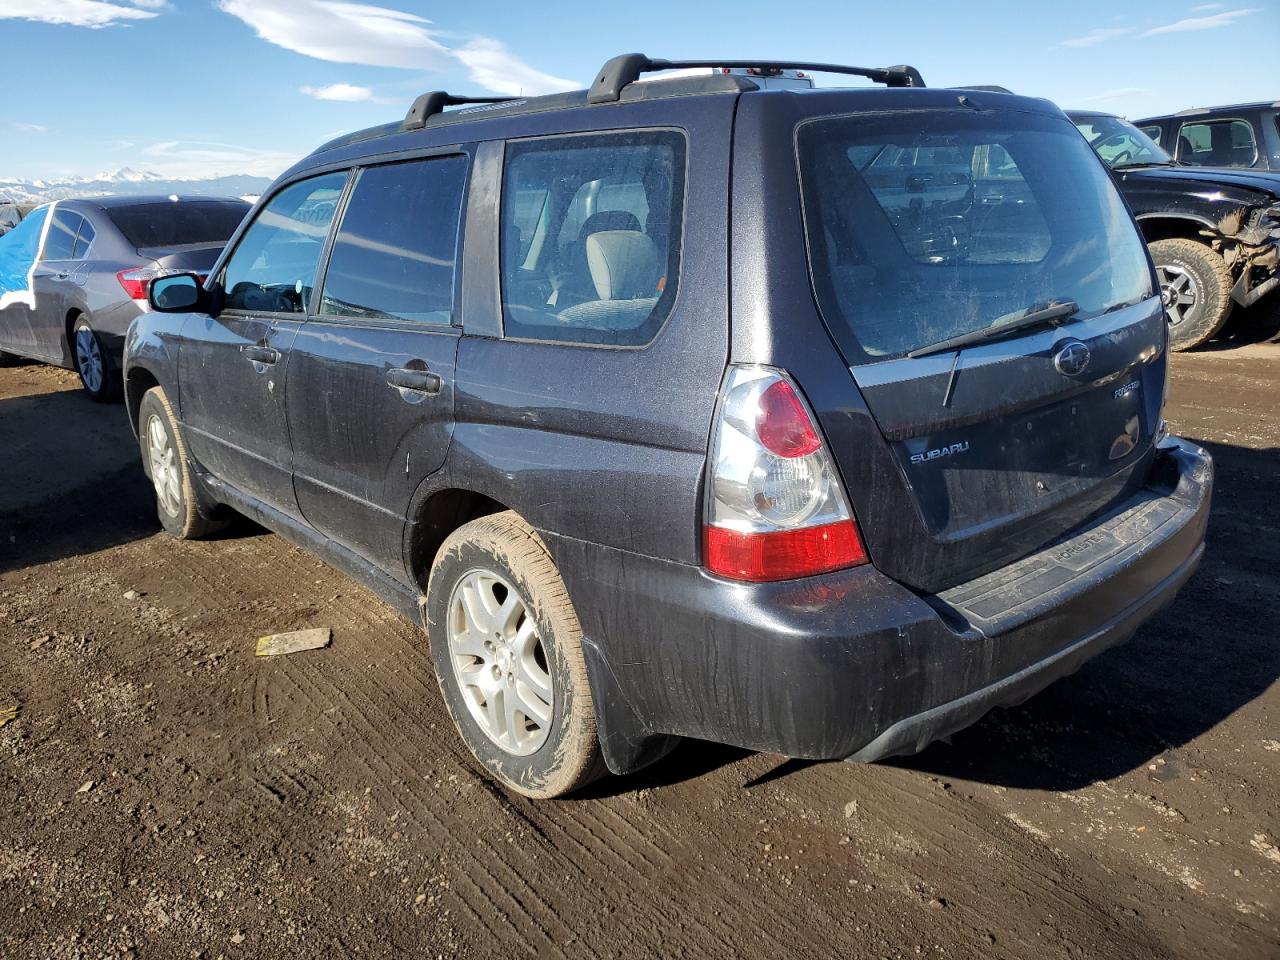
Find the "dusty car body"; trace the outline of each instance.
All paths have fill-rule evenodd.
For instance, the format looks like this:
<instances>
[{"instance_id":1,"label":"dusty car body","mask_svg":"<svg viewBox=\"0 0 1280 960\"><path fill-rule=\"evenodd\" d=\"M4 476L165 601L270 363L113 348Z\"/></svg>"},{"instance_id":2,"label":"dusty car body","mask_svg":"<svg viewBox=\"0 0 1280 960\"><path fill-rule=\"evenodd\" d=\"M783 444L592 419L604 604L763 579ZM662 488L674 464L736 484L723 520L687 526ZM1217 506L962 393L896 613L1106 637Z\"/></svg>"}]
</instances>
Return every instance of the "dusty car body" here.
<instances>
[{"instance_id":1,"label":"dusty car body","mask_svg":"<svg viewBox=\"0 0 1280 960\"><path fill-rule=\"evenodd\" d=\"M193 197L130 196L55 201L32 210L0 240L0 355L18 356L77 370L88 395L99 401L120 399L120 357L128 325L146 309L146 289L152 278L176 271L207 272L250 205L236 199Z\"/></svg>"},{"instance_id":2,"label":"dusty car body","mask_svg":"<svg viewBox=\"0 0 1280 960\"><path fill-rule=\"evenodd\" d=\"M1110 168L1151 249L1171 313L1171 336L1175 350L1201 345L1224 326L1233 305L1248 307L1280 288L1280 175L1261 170L1180 165L1133 124L1111 115L1097 112L1073 111L1067 112ZM1207 280L1193 276L1200 299L1186 304L1185 326L1174 284L1190 269L1202 269L1198 263L1174 263L1172 257L1196 256L1193 249L1171 241L1190 241L1203 247L1201 260L1215 268L1220 260L1230 281L1213 302L1209 302Z\"/></svg>"},{"instance_id":3,"label":"dusty car body","mask_svg":"<svg viewBox=\"0 0 1280 960\"><path fill-rule=\"evenodd\" d=\"M879 81L888 88L762 90L747 76L720 73L638 82L641 73L718 64L650 60L635 53L607 62L590 90L484 105L438 92L421 95L403 120L326 143L265 192L204 283L187 274L160 278L126 345L126 401L165 530L182 539L211 533L231 509L251 516L353 575L425 629L443 699L471 753L500 782L532 796L560 796L601 773L639 770L688 736L798 757L871 760L917 750L1002 704L1018 702L1120 641L1172 598L1200 562L1212 488L1212 461L1202 448L1169 436L1162 415L1167 373L1166 324L1147 250L1110 177L1063 113L1043 99L926 88L911 68L835 68Z\"/></svg>"}]
</instances>

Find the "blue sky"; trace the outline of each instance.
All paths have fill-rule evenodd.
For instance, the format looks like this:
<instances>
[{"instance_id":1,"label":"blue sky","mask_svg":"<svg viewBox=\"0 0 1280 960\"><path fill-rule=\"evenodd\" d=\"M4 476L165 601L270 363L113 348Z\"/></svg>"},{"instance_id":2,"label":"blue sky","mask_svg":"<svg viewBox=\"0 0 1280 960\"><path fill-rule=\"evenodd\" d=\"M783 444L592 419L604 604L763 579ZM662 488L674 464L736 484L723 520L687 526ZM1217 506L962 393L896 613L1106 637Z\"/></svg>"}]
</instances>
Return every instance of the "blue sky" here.
<instances>
[{"instance_id":1,"label":"blue sky","mask_svg":"<svg viewBox=\"0 0 1280 960\"><path fill-rule=\"evenodd\" d=\"M272 176L330 136L400 116L420 91L538 93L583 86L607 56L632 50L670 58L767 56L878 66L906 62L918 67L931 86L995 82L1070 107L1096 107L1135 117L1192 106L1280 98L1280 0L1124 4L1086 0L1065 4L1016 2L968 3L744 2L720 4L693 0L608 3L374 0L0 0L0 73L11 92L0 100L0 176L39 178L92 174L126 166L173 176L251 173Z\"/></svg>"}]
</instances>

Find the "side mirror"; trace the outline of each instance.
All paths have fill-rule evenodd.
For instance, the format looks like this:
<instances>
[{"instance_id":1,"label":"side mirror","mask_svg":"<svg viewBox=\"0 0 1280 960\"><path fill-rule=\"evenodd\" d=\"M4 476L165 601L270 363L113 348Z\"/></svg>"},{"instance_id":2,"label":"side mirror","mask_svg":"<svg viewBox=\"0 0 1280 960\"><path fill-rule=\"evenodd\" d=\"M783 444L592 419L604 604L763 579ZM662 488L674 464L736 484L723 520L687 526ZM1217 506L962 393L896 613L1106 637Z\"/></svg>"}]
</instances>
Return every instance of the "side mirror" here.
<instances>
[{"instance_id":1,"label":"side mirror","mask_svg":"<svg viewBox=\"0 0 1280 960\"><path fill-rule=\"evenodd\" d=\"M148 291L148 299L151 309L160 312L183 312L193 309L200 303L203 292L198 277L194 274L184 273L160 277L151 281Z\"/></svg>"}]
</instances>

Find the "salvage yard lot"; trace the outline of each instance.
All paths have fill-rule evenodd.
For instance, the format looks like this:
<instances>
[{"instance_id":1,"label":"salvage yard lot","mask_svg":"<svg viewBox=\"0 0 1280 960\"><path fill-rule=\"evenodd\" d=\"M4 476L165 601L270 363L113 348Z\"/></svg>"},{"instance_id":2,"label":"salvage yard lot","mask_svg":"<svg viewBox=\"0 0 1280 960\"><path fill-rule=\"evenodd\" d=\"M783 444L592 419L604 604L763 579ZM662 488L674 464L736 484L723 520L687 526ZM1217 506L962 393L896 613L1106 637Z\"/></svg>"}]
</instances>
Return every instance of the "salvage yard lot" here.
<instances>
[{"instance_id":1,"label":"salvage yard lot","mask_svg":"<svg viewBox=\"0 0 1280 960\"><path fill-rule=\"evenodd\" d=\"M601 782L581 798L540 803L504 793L476 770L444 712L419 631L322 562L245 522L217 541L180 543L162 536L121 407L91 405L70 373L33 365L0 370L0 709L17 704L17 718L0 727L0 958L349 956L647 956L1280 958L1280 342L1175 356L1169 413L1174 430L1211 448L1219 471L1206 563L1173 605L1122 646L1020 707L1001 711L921 756L874 766L806 763L691 742L644 774ZM252 656L258 635L308 627L332 627L330 648L265 661Z\"/></svg>"}]
</instances>

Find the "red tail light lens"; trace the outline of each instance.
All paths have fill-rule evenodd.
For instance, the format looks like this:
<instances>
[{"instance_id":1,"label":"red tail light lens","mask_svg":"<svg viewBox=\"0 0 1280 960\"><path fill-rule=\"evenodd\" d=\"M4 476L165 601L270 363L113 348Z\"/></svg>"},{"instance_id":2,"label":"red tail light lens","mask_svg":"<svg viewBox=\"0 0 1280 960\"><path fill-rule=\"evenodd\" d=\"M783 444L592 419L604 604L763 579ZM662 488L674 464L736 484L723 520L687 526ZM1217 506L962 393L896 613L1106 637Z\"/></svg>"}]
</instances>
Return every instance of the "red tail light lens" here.
<instances>
[{"instance_id":1,"label":"red tail light lens","mask_svg":"<svg viewBox=\"0 0 1280 960\"><path fill-rule=\"evenodd\" d=\"M116 275L118 281L130 299L137 301L147 301L150 282L160 277L175 274L183 271L161 267L151 266L142 266L119 271ZM202 284L205 279L201 277Z\"/></svg>"},{"instance_id":2,"label":"red tail light lens","mask_svg":"<svg viewBox=\"0 0 1280 960\"><path fill-rule=\"evenodd\" d=\"M705 546L707 568L718 574L735 579L758 582L782 580L820 574L867 562L867 556L856 527L850 519L820 526L769 532L745 532L712 526L706 527Z\"/></svg>"},{"instance_id":3,"label":"red tail light lens","mask_svg":"<svg viewBox=\"0 0 1280 960\"><path fill-rule=\"evenodd\" d=\"M790 383L784 380L778 380L764 390L760 397L756 425L756 432L761 443L774 454L787 459L806 456L813 453L821 447L822 443L809 419L805 409Z\"/></svg>"}]
</instances>

